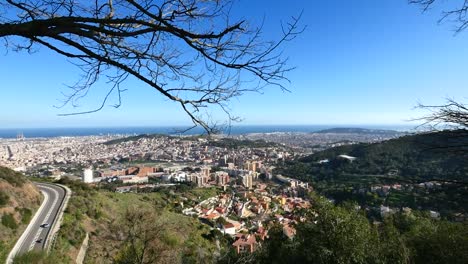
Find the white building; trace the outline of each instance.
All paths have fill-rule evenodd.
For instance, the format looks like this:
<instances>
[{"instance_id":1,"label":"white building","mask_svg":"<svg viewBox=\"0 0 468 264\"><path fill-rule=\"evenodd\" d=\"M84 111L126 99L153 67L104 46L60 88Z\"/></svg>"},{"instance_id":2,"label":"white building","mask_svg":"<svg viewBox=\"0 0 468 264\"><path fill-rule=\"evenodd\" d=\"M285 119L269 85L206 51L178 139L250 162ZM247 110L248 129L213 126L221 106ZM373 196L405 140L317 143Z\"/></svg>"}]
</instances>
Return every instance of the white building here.
<instances>
[{"instance_id":1,"label":"white building","mask_svg":"<svg viewBox=\"0 0 468 264\"><path fill-rule=\"evenodd\" d=\"M93 181L93 170L89 168L88 169L84 169L83 174L82 181L86 183L92 183Z\"/></svg>"}]
</instances>

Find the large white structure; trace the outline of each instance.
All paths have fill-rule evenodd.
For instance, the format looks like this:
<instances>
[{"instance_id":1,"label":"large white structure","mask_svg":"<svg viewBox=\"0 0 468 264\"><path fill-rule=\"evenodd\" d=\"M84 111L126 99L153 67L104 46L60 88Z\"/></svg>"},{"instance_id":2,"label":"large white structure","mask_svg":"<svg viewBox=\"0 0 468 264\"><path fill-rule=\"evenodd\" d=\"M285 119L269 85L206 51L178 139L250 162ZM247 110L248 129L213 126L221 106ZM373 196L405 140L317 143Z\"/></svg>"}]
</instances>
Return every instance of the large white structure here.
<instances>
[{"instance_id":1,"label":"large white structure","mask_svg":"<svg viewBox=\"0 0 468 264\"><path fill-rule=\"evenodd\" d=\"M93 181L93 170L89 168L83 171L83 174L82 181L86 183L92 183Z\"/></svg>"}]
</instances>

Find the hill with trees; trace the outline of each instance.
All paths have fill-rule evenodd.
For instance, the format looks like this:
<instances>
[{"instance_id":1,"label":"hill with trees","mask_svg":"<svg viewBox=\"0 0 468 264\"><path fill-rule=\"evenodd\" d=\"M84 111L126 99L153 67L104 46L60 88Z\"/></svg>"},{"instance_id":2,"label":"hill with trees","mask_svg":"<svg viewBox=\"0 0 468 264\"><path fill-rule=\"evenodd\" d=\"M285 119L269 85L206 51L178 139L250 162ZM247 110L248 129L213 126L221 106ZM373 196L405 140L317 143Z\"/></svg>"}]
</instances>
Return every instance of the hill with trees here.
<instances>
[{"instance_id":1,"label":"hill with trees","mask_svg":"<svg viewBox=\"0 0 468 264\"><path fill-rule=\"evenodd\" d=\"M275 170L275 173L310 182L318 192L330 198L335 199L338 203L348 200L356 201L363 205L376 207L383 204L394 207L408 207L429 210L437 210L447 216L455 213L468 213L468 171L467 154L468 139L466 130L457 130L411 135L378 143L348 145L329 149L289 162ZM397 188L385 193L372 191L373 188L389 187L396 184Z\"/></svg>"},{"instance_id":2,"label":"hill with trees","mask_svg":"<svg viewBox=\"0 0 468 264\"><path fill-rule=\"evenodd\" d=\"M327 129L314 132L312 133L340 133L347 134L351 133L356 134L403 134L403 132L401 132L393 130L371 129L359 128L329 128L331 129Z\"/></svg>"},{"instance_id":3,"label":"hill with trees","mask_svg":"<svg viewBox=\"0 0 468 264\"><path fill-rule=\"evenodd\" d=\"M314 181L324 179L330 179L349 174L364 175L377 175L384 176L392 175L396 178L403 180L421 180L426 181L435 180L451 180L466 181L468 174L468 164L465 155L449 151L454 147L468 144L468 138L463 137L467 131L462 130L458 131L446 131L433 133L410 135L378 143L369 144L365 143L336 147L319 152L289 163L277 172L301 179Z\"/></svg>"},{"instance_id":4,"label":"hill with trees","mask_svg":"<svg viewBox=\"0 0 468 264\"><path fill-rule=\"evenodd\" d=\"M251 255L234 255L226 256L220 263L344 263L406 263L468 263L468 229L466 223L454 223L446 221L432 219L419 213L400 213L387 217L381 222L370 223L362 210L357 209L356 204L348 203L338 207L320 197L315 197L314 202L314 208L304 211L304 217L308 219L296 225L296 235L292 240L285 236L281 225L274 225L269 232L269 238L265 240L260 250Z\"/></svg>"},{"instance_id":5,"label":"hill with trees","mask_svg":"<svg viewBox=\"0 0 468 264\"><path fill-rule=\"evenodd\" d=\"M42 198L41 194L33 184L27 180L25 176L19 173L4 167L0 167L0 262L4 262L8 254L23 231L32 218L33 214L39 206Z\"/></svg>"},{"instance_id":6,"label":"hill with trees","mask_svg":"<svg viewBox=\"0 0 468 264\"><path fill-rule=\"evenodd\" d=\"M163 137L171 137L167 135L157 134L142 134L140 135L132 136L115 139L105 142L102 144L109 145L113 145L122 143L127 142L137 141L141 139L155 139Z\"/></svg>"},{"instance_id":7,"label":"hill with trees","mask_svg":"<svg viewBox=\"0 0 468 264\"><path fill-rule=\"evenodd\" d=\"M70 187L73 192L66 209L60 231L49 255L46 259L52 256L60 263L74 263L86 234L89 234L89 246L86 253L85 263L209 263L214 261L216 250L215 238L209 228L201 223L196 219L181 214L182 204L188 204L197 197L205 196L210 197L217 194L210 189L191 190L163 189L157 192L129 193L118 193L93 187L78 181L62 179L59 182Z\"/></svg>"}]
</instances>

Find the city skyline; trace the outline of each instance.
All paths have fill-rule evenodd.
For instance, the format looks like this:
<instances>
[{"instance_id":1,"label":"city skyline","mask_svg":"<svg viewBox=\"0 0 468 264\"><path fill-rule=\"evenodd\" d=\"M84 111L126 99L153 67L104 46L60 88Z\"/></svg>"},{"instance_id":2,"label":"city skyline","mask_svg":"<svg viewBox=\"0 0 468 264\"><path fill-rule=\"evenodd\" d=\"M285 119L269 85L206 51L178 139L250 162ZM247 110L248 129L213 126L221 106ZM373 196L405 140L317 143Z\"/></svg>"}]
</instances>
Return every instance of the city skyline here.
<instances>
[{"instance_id":1,"label":"city skyline","mask_svg":"<svg viewBox=\"0 0 468 264\"><path fill-rule=\"evenodd\" d=\"M468 80L464 75L464 63L468 57L463 48L468 36L463 32L455 36L450 23L437 24L441 10L432 10L422 14L417 6L408 5L406 1L363 1L358 4L333 1L325 3L305 3L301 1L292 1L286 7L278 2L257 1L253 4L243 0L235 3L232 13L234 18L245 18L257 25L264 19L265 40L276 40L281 30L280 22L302 13L300 24L307 27L306 31L285 46L285 53L290 59L290 66L298 67L287 76L291 82L287 87L292 93L283 92L276 87L266 87L263 94L248 93L232 101L230 107L233 113L244 119L239 125L412 125L408 120L421 116L423 112L412 109L420 102L426 104L440 104L445 98L464 99L464 86ZM112 101L99 112L85 115L61 117L57 114L91 110L99 106L108 86L103 82L99 82L85 99L80 102L83 106L58 109L53 106L60 104L61 92L66 92L65 84L73 84L78 78L79 70L65 59L41 47L36 53L17 52L10 51L1 57L0 74L5 90L0 100L0 122L4 128L153 126L182 126L190 124L190 120L178 105L164 99L150 88L131 80L126 83L128 91L123 94L123 105L117 109L110 106L116 102ZM214 111L213 117L223 120L222 114Z\"/></svg>"}]
</instances>

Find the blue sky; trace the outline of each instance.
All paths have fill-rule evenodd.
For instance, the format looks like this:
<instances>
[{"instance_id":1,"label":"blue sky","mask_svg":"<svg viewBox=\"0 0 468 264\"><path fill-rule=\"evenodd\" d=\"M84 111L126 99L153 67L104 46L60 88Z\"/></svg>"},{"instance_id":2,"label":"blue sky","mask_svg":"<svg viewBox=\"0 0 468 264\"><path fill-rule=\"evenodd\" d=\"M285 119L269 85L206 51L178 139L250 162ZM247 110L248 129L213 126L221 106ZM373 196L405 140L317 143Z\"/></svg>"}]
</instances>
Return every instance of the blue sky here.
<instances>
[{"instance_id":1,"label":"blue sky","mask_svg":"<svg viewBox=\"0 0 468 264\"><path fill-rule=\"evenodd\" d=\"M406 0L319 1L305 0L274 1L260 0L238 0L233 10L234 16L246 18L254 24L265 18L265 39L274 39L280 36L280 22L303 11L301 24L307 26L306 31L284 49L290 60L290 64L298 68L289 74L291 93L283 92L276 87L267 87L262 94L247 94L231 102L231 108L234 114L243 118L242 124L380 124L384 125L405 124L407 120L422 115L413 107L419 102L430 104L441 103L446 96L466 102L468 80L467 67L468 55L468 31L454 36L452 23L437 25L441 10L435 10L422 14L416 6L408 5ZM57 114L76 110L71 108L57 109L52 106L60 104L61 92L67 92L65 84L73 84L80 72L64 58L42 47L34 54L7 52L2 45L0 56L0 75L2 90L0 97L0 128L40 127L119 126L166 126L191 124L188 118L176 105L140 83L129 83L120 108L106 107L100 112L86 115L61 117ZM85 100L81 101L80 111L92 109L99 105L107 86L100 82Z\"/></svg>"}]
</instances>

